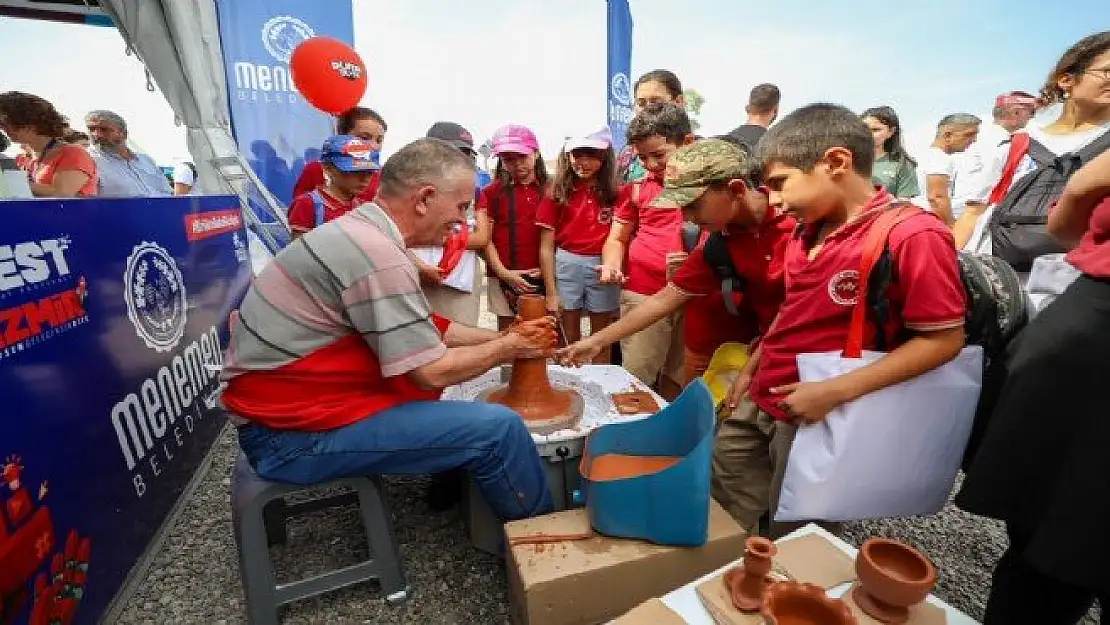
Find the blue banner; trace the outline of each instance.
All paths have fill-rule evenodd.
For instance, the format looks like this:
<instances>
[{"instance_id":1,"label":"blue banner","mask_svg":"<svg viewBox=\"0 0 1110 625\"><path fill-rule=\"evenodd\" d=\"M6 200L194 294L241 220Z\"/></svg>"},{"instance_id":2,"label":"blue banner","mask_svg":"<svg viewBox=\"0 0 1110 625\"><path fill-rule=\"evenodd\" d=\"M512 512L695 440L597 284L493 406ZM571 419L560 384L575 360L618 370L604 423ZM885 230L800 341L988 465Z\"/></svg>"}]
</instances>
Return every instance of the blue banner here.
<instances>
[{"instance_id":1,"label":"blue banner","mask_svg":"<svg viewBox=\"0 0 1110 625\"><path fill-rule=\"evenodd\" d=\"M0 240L0 396L5 404L0 416L0 624L96 623L156 533L226 421L216 404L229 312L237 306L250 280L248 252L237 197L196 196L183 198L0 201L0 217L6 225Z\"/></svg>"},{"instance_id":2,"label":"blue banner","mask_svg":"<svg viewBox=\"0 0 1110 625\"><path fill-rule=\"evenodd\" d=\"M627 129L633 115L633 95L632 83L630 79L631 71L632 39L633 23L628 0L607 0L607 120L613 134L615 150L619 153L625 146Z\"/></svg>"},{"instance_id":3,"label":"blue banner","mask_svg":"<svg viewBox=\"0 0 1110 625\"><path fill-rule=\"evenodd\" d=\"M277 199L287 205L291 200L293 187L305 163L317 159L323 140L334 133L334 120L307 103L294 86L289 65L290 56L299 43L314 36L329 36L354 46L352 0L331 0L312 2L305 0L217 0L217 6L233 132L239 147L263 183Z\"/></svg>"}]
</instances>

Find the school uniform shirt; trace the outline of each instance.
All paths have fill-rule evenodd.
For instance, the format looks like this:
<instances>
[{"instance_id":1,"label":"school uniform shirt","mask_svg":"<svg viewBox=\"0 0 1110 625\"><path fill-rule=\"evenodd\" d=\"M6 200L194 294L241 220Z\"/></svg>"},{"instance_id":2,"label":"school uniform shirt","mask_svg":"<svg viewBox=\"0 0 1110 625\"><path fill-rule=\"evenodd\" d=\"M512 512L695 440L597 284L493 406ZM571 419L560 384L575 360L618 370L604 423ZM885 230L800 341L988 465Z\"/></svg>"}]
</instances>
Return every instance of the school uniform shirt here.
<instances>
[{"instance_id":1,"label":"school uniform shirt","mask_svg":"<svg viewBox=\"0 0 1110 625\"><path fill-rule=\"evenodd\" d=\"M93 157L81 146L70 144L64 144L53 150L43 161L31 160L27 166L32 180L40 184L52 184L56 175L59 171L78 171L89 176L88 181L78 190L77 197L92 197L98 195L98 167Z\"/></svg>"},{"instance_id":2,"label":"school uniform shirt","mask_svg":"<svg viewBox=\"0 0 1110 625\"><path fill-rule=\"evenodd\" d=\"M718 290L705 296L695 298L689 302L685 309L683 324L685 346L693 353L710 356L722 345L729 342L748 344L758 335L759 328L758 319L753 310L744 305L741 294L731 294L739 315L733 315L725 306L724 294L719 289L718 283Z\"/></svg>"},{"instance_id":3,"label":"school uniform shirt","mask_svg":"<svg viewBox=\"0 0 1110 625\"><path fill-rule=\"evenodd\" d=\"M666 285L666 254L683 251L681 240L683 217L680 209L651 207L651 203L663 190L661 176L651 173L643 181L624 185L621 189L613 219L634 230L627 252L626 274L627 280L623 289L646 296L654 295ZM634 199L636 186L639 186L638 198Z\"/></svg>"},{"instance_id":4,"label":"school uniform shirt","mask_svg":"<svg viewBox=\"0 0 1110 625\"><path fill-rule=\"evenodd\" d=\"M725 233L728 252L735 268L744 283L741 295L743 304L755 313L759 330L765 333L783 302L785 290L784 275L786 251L796 228L796 221L785 213L767 217L756 229L729 226ZM706 259L703 241L695 249L674 275L671 282L680 291L691 296L708 296L721 291L721 278Z\"/></svg>"},{"instance_id":5,"label":"school uniform shirt","mask_svg":"<svg viewBox=\"0 0 1110 625\"><path fill-rule=\"evenodd\" d=\"M536 182L529 185L510 185L515 199L515 220L510 224L509 217L509 202L502 180L496 180L481 191L476 207L477 211L485 212L493 225L491 239L503 265L509 269L522 270L539 268L539 251L540 229L536 224L537 212L542 204L551 200ZM511 249L512 236L509 229L515 229L515 248Z\"/></svg>"},{"instance_id":6,"label":"school uniform shirt","mask_svg":"<svg viewBox=\"0 0 1110 625\"><path fill-rule=\"evenodd\" d=\"M852 312L858 300L859 272L865 239L876 217L890 205L894 197L881 190L863 209L859 217L828 234L820 252L812 261L807 258L821 223L809 225L789 241L785 256L786 292L777 321L762 342L762 355L751 386L751 397L760 408L779 420L789 420L789 416L777 405L783 397L771 393L770 389L799 381L796 359L797 354L841 351L846 344ZM892 350L904 338L902 330L933 331L961 326L965 318L965 296L951 232L934 214L924 211L902 222L891 231L888 241L895 269L893 281L886 295L891 305L890 323L884 333ZM869 326L865 331L865 350L875 347L875 329Z\"/></svg>"},{"instance_id":7,"label":"school uniform shirt","mask_svg":"<svg viewBox=\"0 0 1110 625\"><path fill-rule=\"evenodd\" d=\"M296 198L324 185L325 179L322 164L318 161L311 161L306 163L294 187L292 196ZM370 202L374 200L380 187L381 174L379 169L373 173L368 186L357 198L362 202Z\"/></svg>"},{"instance_id":8,"label":"school uniform shirt","mask_svg":"<svg viewBox=\"0 0 1110 625\"><path fill-rule=\"evenodd\" d=\"M535 223L538 227L554 230L556 247L571 253L586 256L600 256L605 242L608 236L613 218L613 207L603 207L593 187L581 181L576 183L566 205L561 206L554 201L543 202L537 210Z\"/></svg>"},{"instance_id":9,"label":"school uniform shirt","mask_svg":"<svg viewBox=\"0 0 1110 625\"><path fill-rule=\"evenodd\" d=\"M1066 257L1067 261L1086 275L1100 279L1110 279L1110 196L1108 196L1093 210L1089 223L1089 227L1082 237L1079 243Z\"/></svg>"},{"instance_id":10,"label":"school uniform shirt","mask_svg":"<svg viewBox=\"0 0 1110 625\"><path fill-rule=\"evenodd\" d=\"M306 193L295 198L289 207L288 218L291 229L302 232L307 232L322 224L316 223L315 204L311 193ZM317 190L323 201L324 224L349 212L366 201L356 197L348 202L335 197L326 191L325 187L321 186Z\"/></svg>"}]
</instances>

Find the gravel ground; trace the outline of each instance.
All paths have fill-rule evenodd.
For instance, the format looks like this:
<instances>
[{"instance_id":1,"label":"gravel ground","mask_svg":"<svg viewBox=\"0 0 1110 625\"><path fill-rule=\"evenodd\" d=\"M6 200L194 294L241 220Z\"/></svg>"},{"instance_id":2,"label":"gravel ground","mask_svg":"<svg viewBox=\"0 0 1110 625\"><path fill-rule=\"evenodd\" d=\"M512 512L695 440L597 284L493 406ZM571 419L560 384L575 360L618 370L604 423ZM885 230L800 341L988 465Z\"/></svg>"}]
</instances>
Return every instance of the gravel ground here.
<instances>
[{"instance_id":1,"label":"gravel ground","mask_svg":"<svg viewBox=\"0 0 1110 625\"><path fill-rule=\"evenodd\" d=\"M471 548L458 510L434 513L423 504L424 478L392 478L385 481L411 592L408 602L398 608L385 604L375 585L359 585L321 599L299 602L284 611L284 624L335 624L358 623L405 624L491 624L508 622L508 598L504 568L498 559ZM237 449L232 431L225 432L217 443L211 467L170 530L147 575L117 621L119 625L204 624L245 623L245 612L232 533L229 499L230 471ZM975 618L981 617L993 565L1007 543L1000 525L964 513L949 505L940 514L925 518L850 524L844 538L857 545L870 535L893 537L918 547L937 563L942 575L935 594ZM367 550L353 506L309 515L290 522L288 546L273 548L281 581L353 563ZM1094 611L1083 624L1099 623ZM492 321L487 312L482 321L488 328Z\"/></svg>"}]
</instances>

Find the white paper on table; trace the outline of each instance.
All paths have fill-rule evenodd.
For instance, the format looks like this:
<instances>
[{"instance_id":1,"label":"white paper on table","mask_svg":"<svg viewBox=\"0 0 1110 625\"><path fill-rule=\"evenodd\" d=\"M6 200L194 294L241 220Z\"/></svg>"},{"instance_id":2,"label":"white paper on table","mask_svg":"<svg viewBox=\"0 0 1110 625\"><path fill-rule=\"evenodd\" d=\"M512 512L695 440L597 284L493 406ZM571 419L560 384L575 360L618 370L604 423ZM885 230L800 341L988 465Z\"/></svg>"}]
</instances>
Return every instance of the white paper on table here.
<instances>
[{"instance_id":1,"label":"white paper on table","mask_svg":"<svg viewBox=\"0 0 1110 625\"><path fill-rule=\"evenodd\" d=\"M917 378L877 391L835 409L820 423L799 427L789 455L775 521L825 520L844 521L932 514L941 509L949 497L969 437L982 384L982 347L965 347L954 360ZM866 351L860 359L843 358L839 352L797 355L800 378L802 382L816 382L842 375L878 360L886 354Z\"/></svg>"},{"instance_id":2,"label":"white paper on table","mask_svg":"<svg viewBox=\"0 0 1110 625\"><path fill-rule=\"evenodd\" d=\"M477 253L472 250L467 250L463 254L458 264L445 278L443 285L468 293L473 291L475 274L477 267ZM410 249L416 257L433 266L438 266L442 258L444 251L444 247L415 247Z\"/></svg>"}]
</instances>

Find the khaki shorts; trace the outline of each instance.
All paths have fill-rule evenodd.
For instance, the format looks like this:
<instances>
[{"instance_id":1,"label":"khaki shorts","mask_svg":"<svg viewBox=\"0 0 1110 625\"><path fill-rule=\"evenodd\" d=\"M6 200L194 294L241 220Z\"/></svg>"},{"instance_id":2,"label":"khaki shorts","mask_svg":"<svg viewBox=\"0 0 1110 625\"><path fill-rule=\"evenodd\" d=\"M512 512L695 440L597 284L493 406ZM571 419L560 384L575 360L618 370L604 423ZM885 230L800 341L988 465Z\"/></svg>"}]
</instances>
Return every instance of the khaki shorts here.
<instances>
[{"instance_id":1,"label":"khaki shorts","mask_svg":"<svg viewBox=\"0 0 1110 625\"><path fill-rule=\"evenodd\" d=\"M713 496L749 534L758 533L760 518L768 512L771 519L777 507L785 470L797 427L789 422L777 421L746 396L731 414L721 422L713 450L711 488ZM778 538L806 524L806 522L777 523L771 522L769 534L773 538ZM833 523L819 523L834 534L840 534L840 525Z\"/></svg>"},{"instance_id":2,"label":"khaki shorts","mask_svg":"<svg viewBox=\"0 0 1110 625\"><path fill-rule=\"evenodd\" d=\"M677 386L681 387L684 376L683 362L684 350L682 321L684 312L680 310L639 332L621 341L622 366L646 385L654 385L662 374L671 379ZM647 300L648 296L629 291L624 289L621 293L621 314L626 315L632 309Z\"/></svg>"},{"instance_id":3,"label":"khaki shorts","mask_svg":"<svg viewBox=\"0 0 1110 625\"><path fill-rule=\"evenodd\" d=\"M491 313L499 317L514 317L514 314L502 290L501 282L496 278L491 276L486 278L488 284L487 288L488 308Z\"/></svg>"}]
</instances>

